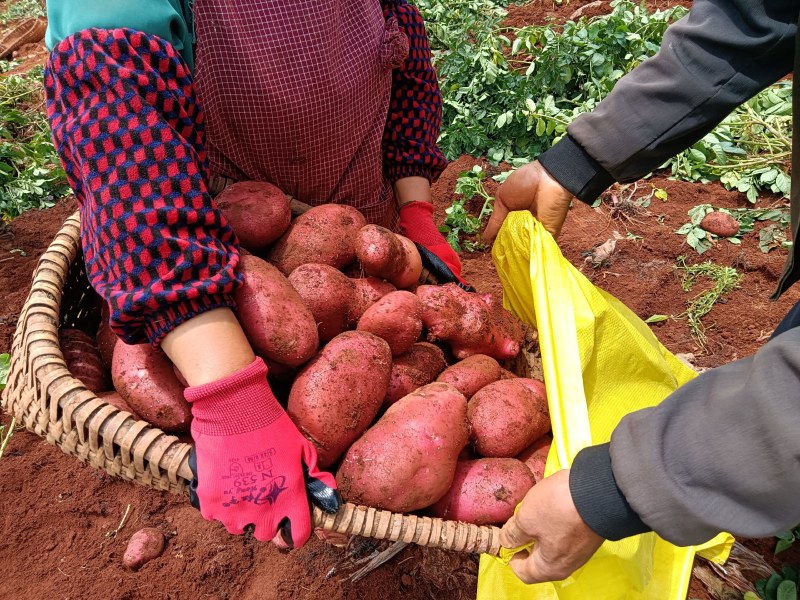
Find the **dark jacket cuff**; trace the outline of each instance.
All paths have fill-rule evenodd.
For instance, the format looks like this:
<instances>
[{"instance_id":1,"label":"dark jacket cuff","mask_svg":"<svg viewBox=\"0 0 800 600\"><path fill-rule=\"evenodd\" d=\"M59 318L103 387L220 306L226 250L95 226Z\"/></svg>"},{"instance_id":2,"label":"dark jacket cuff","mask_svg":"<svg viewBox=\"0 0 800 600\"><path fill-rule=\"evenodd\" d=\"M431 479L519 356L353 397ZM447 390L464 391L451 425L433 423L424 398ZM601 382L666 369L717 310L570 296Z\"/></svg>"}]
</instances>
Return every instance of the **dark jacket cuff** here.
<instances>
[{"instance_id":1,"label":"dark jacket cuff","mask_svg":"<svg viewBox=\"0 0 800 600\"><path fill-rule=\"evenodd\" d=\"M573 462L570 472L570 490L573 501L581 517L594 532L606 539L615 541L651 530L633 510L618 487L613 473L609 449L610 443L587 447L580 451Z\"/></svg>"},{"instance_id":2,"label":"dark jacket cuff","mask_svg":"<svg viewBox=\"0 0 800 600\"><path fill-rule=\"evenodd\" d=\"M614 178L572 138L567 135L538 157L538 161L547 171L556 180L576 197L587 204L592 204L603 191L615 182Z\"/></svg>"}]
</instances>

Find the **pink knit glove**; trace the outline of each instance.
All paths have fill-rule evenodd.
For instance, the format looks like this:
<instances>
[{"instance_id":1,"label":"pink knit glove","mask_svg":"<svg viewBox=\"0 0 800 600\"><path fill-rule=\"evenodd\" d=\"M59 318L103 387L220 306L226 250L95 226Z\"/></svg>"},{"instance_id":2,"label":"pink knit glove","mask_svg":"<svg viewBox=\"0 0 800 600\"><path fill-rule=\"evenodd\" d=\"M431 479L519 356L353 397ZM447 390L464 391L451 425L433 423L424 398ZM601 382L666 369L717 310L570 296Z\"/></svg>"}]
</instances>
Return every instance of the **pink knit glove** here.
<instances>
[{"instance_id":1,"label":"pink knit glove","mask_svg":"<svg viewBox=\"0 0 800 600\"><path fill-rule=\"evenodd\" d=\"M433 221L434 207L430 202L416 201L405 204L400 208L398 225L400 233L433 254L433 262L437 263L436 258L441 264L430 265L430 256L421 250L421 257L426 268L437 276L439 283L458 282L465 284L461 276L461 262L459 256L448 243Z\"/></svg>"},{"instance_id":2,"label":"pink knit glove","mask_svg":"<svg viewBox=\"0 0 800 600\"><path fill-rule=\"evenodd\" d=\"M195 477L191 487L204 519L220 521L231 534L241 534L248 525L254 526L254 536L261 541L272 540L281 531L283 541L289 546L299 547L307 541L312 531L309 498L329 513L338 510L339 500L333 475L318 470L316 449L301 434L274 397L267 382L267 366L258 357L251 365L221 380L185 389L185 397L192 405L191 433L195 443L192 465Z\"/></svg>"}]
</instances>

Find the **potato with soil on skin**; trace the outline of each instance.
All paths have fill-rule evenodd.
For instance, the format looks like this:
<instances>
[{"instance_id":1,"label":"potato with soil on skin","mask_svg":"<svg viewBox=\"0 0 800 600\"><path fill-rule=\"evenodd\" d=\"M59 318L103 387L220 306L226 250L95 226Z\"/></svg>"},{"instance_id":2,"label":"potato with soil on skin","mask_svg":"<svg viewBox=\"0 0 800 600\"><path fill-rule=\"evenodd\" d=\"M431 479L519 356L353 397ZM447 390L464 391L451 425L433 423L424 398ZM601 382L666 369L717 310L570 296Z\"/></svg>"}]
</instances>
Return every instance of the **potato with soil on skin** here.
<instances>
[{"instance_id":1,"label":"potato with soil on skin","mask_svg":"<svg viewBox=\"0 0 800 600\"><path fill-rule=\"evenodd\" d=\"M516 378L493 382L479 390L469 401L469 417L472 429L471 441L476 452L483 457L513 457L517 455L534 441L549 431L551 426L546 398L542 391L544 386L533 380Z\"/></svg>"},{"instance_id":2,"label":"potato with soil on skin","mask_svg":"<svg viewBox=\"0 0 800 600\"><path fill-rule=\"evenodd\" d=\"M413 345L409 351L393 359L390 378L383 406L388 407L415 390L434 381L439 373L447 367L443 351L435 345L425 342L418 342Z\"/></svg>"},{"instance_id":3,"label":"potato with soil on skin","mask_svg":"<svg viewBox=\"0 0 800 600\"><path fill-rule=\"evenodd\" d=\"M535 483L527 465L514 458L482 458L474 460L459 461L452 485L443 497L426 511L430 515L444 519L471 523L479 525L502 524L512 516L516 506Z\"/></svg>"},{"instance_id":4,"label":"potato with soil on skin","mask_svg":"<svg viewBox=\"0 0 800 600\"><path fill-rule=\"evenodd\" d=\"M233 184L224 189L215 199L215 203L233 230L241 246L253 252L259 251L281 237L290 225L291 213L289 198L277 187L267 182L249 181L241 181Z\"/></svg>"},{"instance_id":5,"label":"potato with soil on skin","mask_svg":"<svg viewBox=\"0 0 800 600\"><path fill-rule=\"evenodd\" d=\"M397 290L395 286L389 282L376 277L367 277L363 278L351 278L350 280L354 286L354 300L348 312L349 323L354 327L370 306L386 295Z\"/></svg>"},{"instance_id":6,"label":"potato with soil on skin","mask_svg":"<svg viewBox=\"0 0 800 600\"><path fill-rule=\"evenodd\" d=\"M355 287L351 280L338 270L328 265L316 263L308 263L298 267L287 277L290 283L298 293L310 310L318 327L319 338L321 342L325 342L348 329L350 307L355 301Z\"/></svg>"},{"instance_id":7,"label":"potato with soil on skin","mask_svg":"<svg viewBox=\"0 0 800 600\"><path fill-rule=\"evenodd\" d=\"M512 358L520 352L524 341L524 328L519 320L503 308L501 304L490 295L483 295L467 292L454 283L441 286L422 285L417 288L416 293L423 305L422 323L427 330L429 341L444 341L449 344L456 358L463 359L475 354L485 354L498 360Z\"/></svg>"},{"instance_id":8,"label":"potato with soil on skin","mask_svg":"<svg viewBox=\"0 0 800 600\"><path fill-rule=\"evenodd\" d=\"M448 383L455 387L469 399L482 388L491 383L500 379L502 375L500 365L494 358L481 354L476 354L458 362L444 370L435 380Z\"/></svg>"},{"instance_id":9,"label":"potato with soil on skin","mask_svg":"<svg viewBox=\"0 0 800 600\"><path fill-rule=\"evenodd\" d=\"M123 343L118 343L114 351L112 370L113 385L122 397L142 419L157 427L168 431L179 432L188 431L191 418L190 406L183 396L184 387L180 384L175 374L172 363L162 351L147 344L130 345Z\"/></svg>"},{"instance_id":10,"label":"potato with soil on skin","mask_svg":"<svg viewBox=\"0 0 800 600\"><path fill-rule=\"evenodd\" d=\"M355 242L356 255L365 272L369 275L386 279L398 288L402 289L417 283L422 271L422 263L418 250L412 241L379 225L367 225L358 232Z\"/></svg>"},{"instance_id":11,"label":"potato with soil on skin","mask_svg":"<svg viewBox=\"0 0 800 600\"><path fill-rule=\"evenodd\" d=\"M536 483L543 479L547 458L552 442L552 438L548 433L534 442L516 457L526 465L531 472Z\"/></svg>"},{"instance_id":12,"label":"potato with soil on skin","mask_svg":"<svg viewBox=\"0 0 800 600\"><path fill-rule=\"evenodd\" d=\"M78 379L90 390L96 393L112 390L110 375L103 363L102 358L93 338L81 330L69 328L59 329L59 343L67 368L74 378Z\"/></svg>"},{"instance_id":13,"label":"potato with soil on skin","mask_svg":"<svg viewBox=\"0 0 800 600\"><path fill-rule=\"evenodd\" d=\"M131 413L134 418L138 420L141 418L136 412L125 400L118 392L114 391L108 391L96 394L98 398L120 410Z\"/></svg>"},{"instance_id":14,"label":"potato with soil on skin","mask_svg":"<svg viewBox=\"0 0 800 600\"><path fill-rule=\"evenodd\" d=\"M101 320L95 338L95 343L100 354L104 368L110 372L114 348L119 341L119 337L112 331L109 324L110 310L107 303L103 301L101 311Z\"/></svg>"},{"instance_id":15,"label":"potato with soil on skin","mask_svg":"<svg viewBox=\"0 0 800 600\"><path fill-rule=\"evenodd\" d=\"M417 510L433 504L450 488L457 464L457 457L468 441L469 427L466 416L466 398L450 385L443 383L431 383L406 396L387 409L384 415L349 448L336 475L337 487L347 501L401 513Z\"/></svg>"},{"instance_id":16,"label":"potato with soil on skin","mask_svg":"<svg viewBox=\"0 0 800 600\"><path fill-rule=\"evenodd\" d=\"M148 527L135 532L131 537L129 541L123 556L123 564L129 569L136 570L145 564L161 555L165 546L165 539L163 533L156 528Z\"/></svg>"},{"instance_id":17,"label":"potato with soil on skin","mask_svg":"<svg viewBox=\"0 0 800 600\"><path fill-rule=\"evenodd\" d=\"M303 435L311 441L317 450L319 466L324 469L334 464L347 449L368 427L379 411L386 393L391 367L391 352L387 343L379 337L367 332L349 331L336 336L323 349L297 376L289 394L287 413Z\"/></svg>"},{"instance_id":18,"label":"potato with soil on skin","mask_svg":"<svg viewBox=\"0 0 800 600\"><path fill-rule=\"evenodd\" d=\"M389 345L393 356L397 356L408 351L419 338L422 331L421 310L421 304L418 298L413 293L406 291L396 291L388 294L367 309L357 324L357 330L370 332L385 340Z\"/></svg>"},{"instance_id":19,"label":"potato with soil on skin","mask_svg":"<svg viewBox=\"0 0 800 600\"><path fill-rule=\"evenodd\" d=\"M238 319L256 354L285 365L296 367L305 363L315 354L319 345L319 337L314 316L289 281L277 268L263 260L251 255L240 257L239 269L243 276L243 284L234 293Z\"/></svg>"},{"instance_id":20,"label":"potato with soil on skin","mask_svg":"<svg viewBox=\"0 0 800 600\"><path fill-rule=\"evenodd\" d=\"M366 223L364 216L356 209L350 206L335 204L326 204L314 207L296 218L285 233L272 247L267 256L267 260L278 268L283 274L288 275L300 265L308 263L323 263L341 269L355 260L355 241L357 233Z\"/></svg>"},{"instance_id":21,"label":"potato with soil on skin","mask_svg":"<svg viewBox=\"0 0 800 600\"><path fill-rule=\"evenodd\" d=\"M709 233L722 237L730 237L737 234L740 226L739 222L732 216L726 213L719 211L715 211L705 215L700 224L701 228Z\"/></svg>"}]
</instances>

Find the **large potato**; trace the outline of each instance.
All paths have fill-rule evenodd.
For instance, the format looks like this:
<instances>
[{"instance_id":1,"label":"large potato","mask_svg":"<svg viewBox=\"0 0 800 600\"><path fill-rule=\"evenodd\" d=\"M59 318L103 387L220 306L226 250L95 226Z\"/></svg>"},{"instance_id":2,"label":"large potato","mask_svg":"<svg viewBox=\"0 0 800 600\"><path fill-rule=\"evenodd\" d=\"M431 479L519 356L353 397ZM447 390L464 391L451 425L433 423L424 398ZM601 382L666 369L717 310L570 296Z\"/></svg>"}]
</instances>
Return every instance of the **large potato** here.
<instances>
[{"instance_id":1,"label":"large potato","mask_svg":"<svg viewBox=\"0 0 800 600\"><path fill-rule=\"evenodd\" d=\"M387 341L394 357L408 351L419 338L422 331L421 310L421 304L419 300L413 293L406 291L396 291L388 294L369 307L358 322L357 330L371 332Z\"/></svg>"},{"instance_id":2,"label":"large potato","mask_svg":"<svg viewBox=\"0 0 800 600\"><path fill-rule=\"evenodd\" d=\"M352 281L341 272L333 267L324 264L308 263L298 267L289 275L288 280L310 309L317 324L320 341L325 342L348 329L350 308L355 301L355 287Z\"/></svg>"},{"instance_id":3,"label":"large potato","mask_svg":"<svg viewBox=\"0 0 800 600\"><path fill-rule=\"evenodd\" d=\"M215 202L236 235L241 246L254 252L264 248L279 238L289 227L291 220L291 211L288 197L277 187L267 182L243 181L228 186L215 198Z\"/></svg>"},{"instance_id":4,"label":"large potato","mask_svg":"<svg viewBox=\"0 0 800 600\"><path fill-rule=\"evenodd\" d=\"M391 352L387 343L375 335L365 332L349 331L336 336L323 349L296 377L289 396L287 412L299 429L317 448L319 467L326 468L334 464L350 445L370 424L378 413L386 393L391 367Z\"/></svg>"},{"instance_id":5,"label":"large potato","mask_svg":"<svg viewBox=\"0 0 800 600\"><path fill-rule=\"evenodd\" d=\"M445 519L465 522L481 525L505 523L513 514L516 506L534 484L533 477L525 463L513 458L484 458L475 460L459 461L451 487L442 498L426 511L433 516Z\"/></svg>"},{"instance_id":6,"label":"large potato","mask_svg":"<svg viewBox=\"0 0 800 600\"><path fill-rule=\"evenodd\" d=\"M492 357L481 354L476 354L454 364L446 369L437 377L437 381L449 383L455 387L469 399L482 388L495 381L501 379L502 373L499 363Z\"/></svg>"},{"instance_id":7,"label":"large potato","mask_svg":"<svg viewBox=\"0 0 800 600\"><path fill-rule=\"evenodd\" d=\"M371 224L362 228L358 233L355 239L355 252L360 264L365 272L370 275L388 280L398 288L407 288L418 282L422 269L422 264L419 252L412 241L381 226Z\"/></svg>"},{"instance_id":8,"label":"large potato","mask_svg":"<svg viewBox=\"0 0 800 600\"><path fill-rule=\"evenodd\" d=\"M529 447L525 449L516 457L524 463L530 470L536 483L543 479L547 459L552 443L552 438L548 433L535 441Z\"/></svg>"},{"instance_id":9,"label":"large potato","mask_svg":"<svg viewBox=\"0 0 800 600\"><path fill-rule=\"evenodd\" d=\"M287 231L272 247L266 258L287 276L301 264L312 263L322 263L340 269L355 260L355 238L358 232L366 223L364 216L356 209L346 205L326 204L312 208L294 220Z\"/></svg>"},{"instance_id":10,"label":"large potato","mask_svg":"<svg viewBox=\"0 0 800 600\"><path fill-rule=\"evenodd\" d=\"M174 372L172 364L164 353L148 344L128 345L120 342L115 346L112 364L112 375L114 386L121 396L140 417L155 426L168 431L188 431L191 418L190 406L183 396L184 387L180 384Z\"/></svg>"},{"instance_id":11,"label":"large potato","mask_svg":"<svg viewBox=\"0 0 800 600\"><path fill-rule=\"evenodd\" d=\"M434 381L439 373L446 368L444 353L440 348L427 342L419 342L414 344L409 351L394 358L384 406L389 406L415 390Z\"/></svg>"},{"instance_id":12,"label":"large potato","mask_svg":"<svg viewBox=\"0 0 800 600\"><path fill-rule=\"evenodd\" d=\"M375 277L366 277L362 278L350 278L353 284L355 289L354 301L349 310L349 321L354 326L370 306L386 295L396 290L395 286L385 280Z\"/></svg>"},{"instance_id":13,"label":"large potato","mask_svg":"<svg viewBox=\"0 0 800 600\"><path fill-rule=\"evenodd\" d=\"M237 316L247 337L256 353L275 362L295 367L304 364L315 354L319 344L319 337L314 316L285 276L274 266L252 255L243 255L240 259L239 267L243 274L244 284L234 292L234 299L237 305Z\"/></svg>"},{"instance_id":14,"label":"large potato","mask_svg":"<svg viewBox=\"0 0 800 600\"><path fill-rule=\"evenodd\" d=\"M433 504L451 487L458 456L468 441L469 431L466 415L466 398L450 385L442 383L434 383L423 387L405 397L390 407L374 426L367 430L348 450L336 475L337 484L344 497L349 501L401 513L417 510Z\"/></svg>"},{"instance_id":15,"label":"large potato","mask_svg":"<svg viewBox=\"0 0 800 600\"><path fill-rule=\"evenodd\" d=\"M469 417L472 429L472 442L476 452L484 457L512 457L517 455L534 441L549 431L551 427L546 397L543 392L544 386L538 381L521 378L496 381L482 388L469 400Z\"/></svg>"},{"instance_id":16,"label":"large potato","mask_svg":"<svg viewBox=\"0 0 800 600\"><path fill-rule=\"evenodd\" d=\"M78 379L90 390L97 393L110 390L112 386L109 374L103 363L102 358L93 338L79 329L65 328L59 331L59 337L60 347L68 369L74 377Z\"/></svg>"}]
</instances>

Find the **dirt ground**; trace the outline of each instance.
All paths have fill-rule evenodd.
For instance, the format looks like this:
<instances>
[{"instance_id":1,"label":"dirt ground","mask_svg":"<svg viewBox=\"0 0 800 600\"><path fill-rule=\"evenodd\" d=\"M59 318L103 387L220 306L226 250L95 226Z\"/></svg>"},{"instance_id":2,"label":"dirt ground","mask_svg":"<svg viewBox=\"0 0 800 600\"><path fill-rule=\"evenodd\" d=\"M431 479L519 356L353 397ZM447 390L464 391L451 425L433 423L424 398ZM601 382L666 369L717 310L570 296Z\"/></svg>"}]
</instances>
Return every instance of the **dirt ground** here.
<instances>
[{"instance_id":1,"label":"dirt ground","mask_svg":"<svg viewBox=\"0 0 800 600\"><path fill-rule=\"evenodd\" d=\"M368 556L375 546L364 541L350 554L316 540L289 554L246 537L231 537L218 524L205 522L184 499L118 480L77 462L28 432L16 431L0 463L0 526L1 598L106 598L318 599L467 599L475 597L478 561L474 557L410 547L359 582L350 581L353 556ZM653 200L649 208L627 220L612 217L607 206L596 209L578 203L571 212L560 241L564 254L599 286L621 299L641 318L663 313L671 318L651 327L659 338L673 353L695 353L697 366L714 367L752 353L760 347L789 308L800 299L800 287L790 290L777 302L768 301L786 257L784 249L765 254L758 249L758 230L744 236L741 247L720 241L700 259L674 231L687 220L687 209L701 203L733 208L747 205L743 196L714 185L687 184L657 177L640 183L640 190L654 185L667 191L668 201ZM7 351L37 260L68 215L78 207L70 199L49 210L28 212L0 229L0 352ZM689 263L704 260L737 267L744 275L743 285L714 307L704 321L708 338L705 348L698 347L681 315L695 292L683 293L675 267L677 256L686 256ZM144 526L159 528L169 538L164 554L136 572L125 570L120 559L131 533ZM563 19L590 2L577 0L559 6L537 0L511 9L507 23L519 25ZM463 255L463 275L480 291L502 293L488 251ZM464 156L451 164L434 188L437 222L444 219L444 208L450 205L457 175L479 161ZM611 257L598 269L585 262L585 252L613 237L616 230L621 236ZM772 540L745 542L776 565L782 564L771 555ZM693 580L688 598L710 598L698 580ZM30 48L26 66L43 62L41 47ZM107 535L116 529L129 504L132 511L124 529L116 536ZM607 3L588 5L586 15L608 11ZM784 204L780 199L764 196L759 205ZM798 552L792 550L780 558L796 564ZM663 8L676 2L656 1L649 4Z\"/></svg>"}]
</instances>

